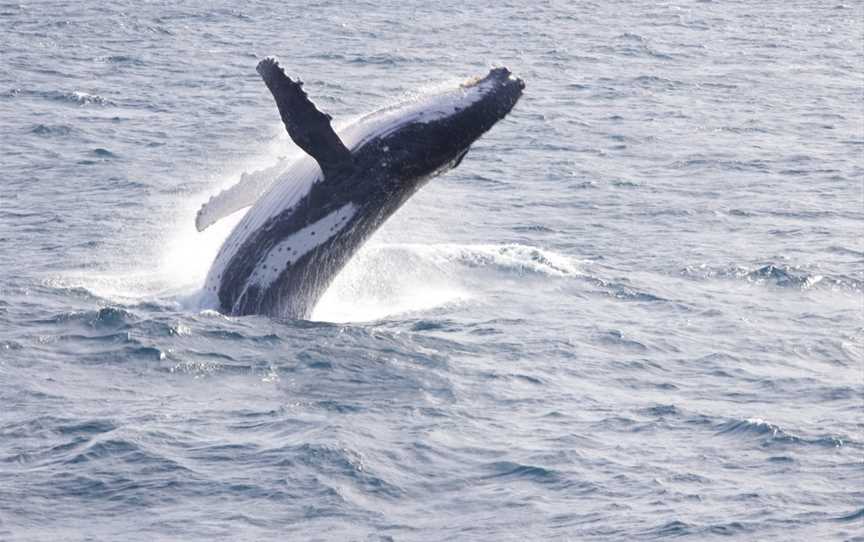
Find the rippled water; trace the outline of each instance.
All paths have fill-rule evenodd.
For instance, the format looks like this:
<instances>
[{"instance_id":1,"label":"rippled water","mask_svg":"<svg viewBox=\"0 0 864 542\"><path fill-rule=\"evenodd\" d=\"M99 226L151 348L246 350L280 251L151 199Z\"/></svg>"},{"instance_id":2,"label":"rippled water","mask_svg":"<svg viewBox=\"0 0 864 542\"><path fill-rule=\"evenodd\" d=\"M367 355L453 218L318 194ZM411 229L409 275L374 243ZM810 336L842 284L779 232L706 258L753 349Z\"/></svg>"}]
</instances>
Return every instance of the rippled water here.
<instances>
[{"instance_id":1,"label":"rippled water","mask_svg":"<svg viewBox=\"0 0 864 542\"><path fill-rule=\"evenodd\" d=\"M723 536L765 540L862 539L864 503L864 194L864 6L859 2L494 3L485 8L463 3L320 2L312 6L266 1L242 8L228 2L43 2L0 3L0 144L4 177L0 185L0 540L545 540L707 538ZM342 273L307 323L196 312L187 305L235 218L197 235L193 214L208 197L248 172L296 155L254 66L263 55L277 54L321 106L341 122L432 86L482 74L491 64L506 64L529 85L516 110L478 142L458 169L434 181L398 213Z\"/></svg>"}]
</instances>

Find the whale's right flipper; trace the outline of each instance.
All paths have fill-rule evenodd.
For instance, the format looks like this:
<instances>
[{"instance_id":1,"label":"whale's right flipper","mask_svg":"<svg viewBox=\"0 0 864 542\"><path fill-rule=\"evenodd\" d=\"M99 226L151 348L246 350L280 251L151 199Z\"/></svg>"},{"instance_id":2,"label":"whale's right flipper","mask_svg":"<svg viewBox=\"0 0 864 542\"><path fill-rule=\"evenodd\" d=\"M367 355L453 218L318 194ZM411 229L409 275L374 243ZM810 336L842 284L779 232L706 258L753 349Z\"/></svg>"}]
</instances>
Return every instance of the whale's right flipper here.
<instances>
[{"instance_id":1,"label":"whale's right flipper","mask_svg":"<svg viewBox=\"0 0 864 542\"><path fill-rule=\"evenodd\" d=\"M216 195L211 197L197 212L195 221L196 229L200 232L220 220L242 209L253 205L261 195L265 193L288 167L286 160L282 160L272 167L250 173L243 173L239 182Z\"/></svg>"},{"instance_id":2,"label":"whale's right flipper","mask_svg":"<svg viewBox=\"0 0 864 542\"><path fill-rule=\"evenodd\" d=\"M331 117L317 109L302 89L302 82L290 80L274 57L268 57L259 62L257 70L274 97L282 119L290 137L297 145L317 161L325 177L352 166L351 154L334 131L330 123Z\"/></svg>"}]
</instances>

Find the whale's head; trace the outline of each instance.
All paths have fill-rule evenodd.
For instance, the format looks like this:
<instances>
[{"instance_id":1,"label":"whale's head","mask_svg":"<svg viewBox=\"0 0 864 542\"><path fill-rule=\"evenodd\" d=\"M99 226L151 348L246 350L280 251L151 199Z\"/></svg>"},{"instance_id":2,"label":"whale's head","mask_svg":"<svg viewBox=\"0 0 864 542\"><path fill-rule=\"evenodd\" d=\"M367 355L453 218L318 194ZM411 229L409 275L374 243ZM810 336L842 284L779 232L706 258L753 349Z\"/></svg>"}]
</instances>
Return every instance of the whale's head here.
<instances>
[{"instance_id":1,"label":"whale's head","mask_svg":"<svg viewBox=\"0 0 864 542\"><path fill-rule=\"evenodd\" d=\"M355 147L362 149L364 143L375 147L375 156L383 156L389 173L386 177L397 180L403 188L416 188L424 180L458 165L470 147L477 139L508 114L520 98L525 87L525 83L503 66L491 70L483 77L474 78L461 84L421 95L409 101L392 106L376 113L373 118L369 118L367 126L376 126L375 136Z\"/></svg>"}]
</instances>

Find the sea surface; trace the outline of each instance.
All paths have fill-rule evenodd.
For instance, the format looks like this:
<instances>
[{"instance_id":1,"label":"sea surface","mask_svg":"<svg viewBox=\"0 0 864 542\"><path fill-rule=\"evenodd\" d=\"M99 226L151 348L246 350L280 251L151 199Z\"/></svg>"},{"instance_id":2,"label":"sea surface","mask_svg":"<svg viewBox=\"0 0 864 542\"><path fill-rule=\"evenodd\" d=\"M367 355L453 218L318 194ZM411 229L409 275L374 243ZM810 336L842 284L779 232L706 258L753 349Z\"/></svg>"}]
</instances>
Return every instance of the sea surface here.
<instances>
[{"instance_id":1,"label":"sea surface","mask_svg":"<svg viewBox=\"0 0 864 542\"><path fill-rule=\"evenodd\" d=\"M396 541L657 540L864 540L864 2L846 1L383 2L379 1L17 1L0 6L0 541L319 540ZM308 322L225 316L190 303L240 212L199 235L194 213L209 197L249 173L301 155L287 138L271 97L255 71L257 60L275 54L337 123L505 64L528 84L515 111L476 143L460 167L426 186L375 235L337 279Z\"/></svg>"}]
</instances>

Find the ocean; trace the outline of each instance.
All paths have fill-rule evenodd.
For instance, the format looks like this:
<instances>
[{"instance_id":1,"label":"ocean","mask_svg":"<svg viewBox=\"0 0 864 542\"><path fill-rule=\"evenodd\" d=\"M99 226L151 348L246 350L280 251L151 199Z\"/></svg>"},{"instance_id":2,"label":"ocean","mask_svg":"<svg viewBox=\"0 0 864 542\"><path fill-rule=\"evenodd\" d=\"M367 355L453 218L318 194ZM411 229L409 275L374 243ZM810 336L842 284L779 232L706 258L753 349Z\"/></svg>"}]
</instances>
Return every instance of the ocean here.
<instances>
[{"instance_id":1,"label":"ocean","mask_svg":"<svg viewBox=\"0 0 864 542\"><path fill-rule=\"evenodd\" d=\"M19 0L0 4L0 541L309 540L406 541L479 540L864 540L864 3L785 1L442 2L90 1ZM330 287L309 321L229 316L193 306L210 264L242 211L198 234L194 214L207 199L251 172L299 157L254 66L274 54L338 126L389 104L507 66L528 85L515 110L475 144L459 167L429 183L371 238Z\"/></svg>"}]
</instances>

